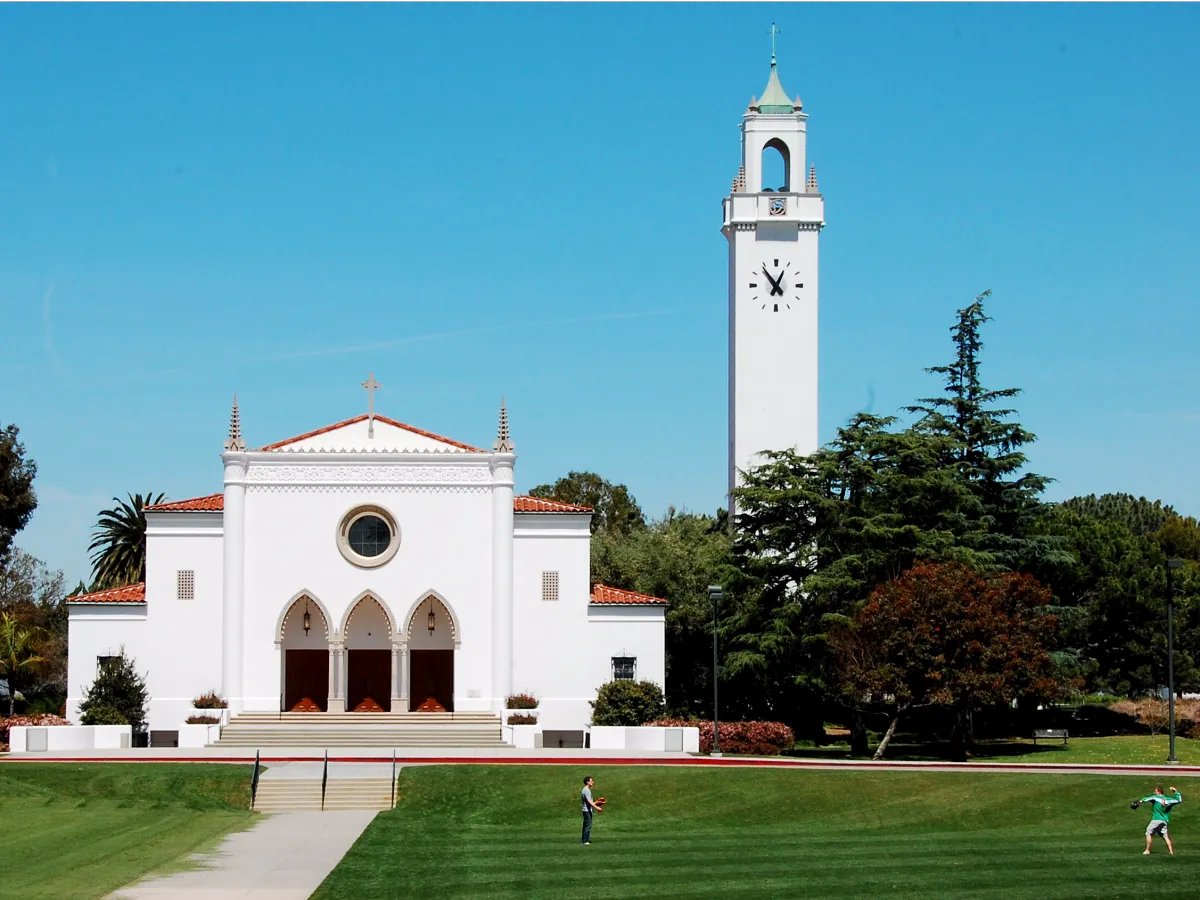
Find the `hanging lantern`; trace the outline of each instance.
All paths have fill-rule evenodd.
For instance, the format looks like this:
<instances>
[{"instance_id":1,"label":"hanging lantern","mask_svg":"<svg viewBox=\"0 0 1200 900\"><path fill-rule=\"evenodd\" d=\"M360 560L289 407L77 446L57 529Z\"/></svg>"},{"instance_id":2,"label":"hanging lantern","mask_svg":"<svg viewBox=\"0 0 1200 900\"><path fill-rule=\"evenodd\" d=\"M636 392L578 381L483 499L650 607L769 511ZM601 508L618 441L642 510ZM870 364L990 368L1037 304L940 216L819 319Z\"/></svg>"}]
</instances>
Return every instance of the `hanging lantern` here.
<instances>
[{"instance_id":1,"label":"hanging lantern","mask_svg":"<svg viewBox=\"0 0 1200 900\"><path fill-rule=\"evenodd\" d=\"M303 617L302 623L304 632L307 637L311 628L311 619L306 600L306 608Z\"/></svg>"},{"instance_id":2,"label":"hanging lantern","mask_svg":"<svg viewBox=\"0 0 1200 900\"><path fill-rule=\"evenodd\" d=\"M427 619L427 623L428 631L430 636L434 635L436 619L432 599L431 597L430 602L430 608Z\"/></svg>"}]
</instances>

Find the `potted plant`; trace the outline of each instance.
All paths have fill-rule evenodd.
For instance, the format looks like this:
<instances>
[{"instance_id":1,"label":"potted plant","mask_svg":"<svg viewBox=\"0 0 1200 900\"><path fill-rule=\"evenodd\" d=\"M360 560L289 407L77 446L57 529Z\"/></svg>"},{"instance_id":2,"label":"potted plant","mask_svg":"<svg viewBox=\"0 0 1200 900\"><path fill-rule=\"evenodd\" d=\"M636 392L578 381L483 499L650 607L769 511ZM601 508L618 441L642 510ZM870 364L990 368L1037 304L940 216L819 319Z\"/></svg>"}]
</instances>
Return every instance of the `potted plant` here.
<instances>
[{"instance_id":1,"label":"potted plant","mask_svg":"<svg viewBox=\"0 0 1200 900\"><path fill-rule=\"evenodd\" d=\"M505 724L512 725L536 725L538 721L536 711L539 705L538 699L530 693L523 692L507 696L505 704Z\"/></svg>"},{"instance_id":2,"label":"potted plant","mask_svg":"<svg viewBox=\"0 0 1200 900\"><path fill-rule=\"evenodd\" d=\"M228 724L229 714L227 701L218 695L215 690L211 690L193 699L191 714L187 721L191 724L201 724L192 722L192 719L199 717L212 720L212 724Z\"/></svg>"}]
</instances>

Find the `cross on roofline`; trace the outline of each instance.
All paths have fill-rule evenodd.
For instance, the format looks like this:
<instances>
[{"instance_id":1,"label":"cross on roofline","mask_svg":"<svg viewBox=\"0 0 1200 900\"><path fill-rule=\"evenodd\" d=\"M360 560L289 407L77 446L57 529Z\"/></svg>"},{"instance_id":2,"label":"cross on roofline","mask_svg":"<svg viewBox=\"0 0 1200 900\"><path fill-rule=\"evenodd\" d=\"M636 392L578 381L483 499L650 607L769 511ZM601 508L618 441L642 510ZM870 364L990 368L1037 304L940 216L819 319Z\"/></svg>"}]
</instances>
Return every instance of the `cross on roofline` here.
<instances>
[{"instance_id":1,"label":"cross on roofline","mask_svg":"<svg viewBox=\"0 0 1200 900\"><path fill-rule=\"evenodd\" d=\"M373 372L369 372L369 378L360 385L368 391L369 403L368 420L369 424L368 429L368 437L373 439L374 434L373 430L374 412L373 402L374 396L374 392L383 386L374 379Z\"/></svg>"},{"instance_id":2,"label":"cross on roofline","mask_svg":"<svg viewBox=\"0 0 1200 900\"><path fill-rule=\"evenodd\" d=\"M776 37L781 32L774 22L772 23L770 33L772 44L772 64L776 63Z\"/></svg>"}]
</instances>

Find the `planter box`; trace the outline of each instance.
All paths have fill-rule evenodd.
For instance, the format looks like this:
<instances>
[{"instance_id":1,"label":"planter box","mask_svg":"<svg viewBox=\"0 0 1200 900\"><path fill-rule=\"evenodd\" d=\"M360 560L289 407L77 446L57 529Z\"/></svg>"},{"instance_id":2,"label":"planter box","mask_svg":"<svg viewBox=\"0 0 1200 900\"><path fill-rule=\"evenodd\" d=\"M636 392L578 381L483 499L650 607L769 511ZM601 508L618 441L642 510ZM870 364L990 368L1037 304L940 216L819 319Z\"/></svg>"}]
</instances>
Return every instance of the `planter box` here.
<instances>
[{"instance_id":1,"label":"planter box","mask_svg":"<svg viewBox=\"0 0 1200 900\"><path fill-rule=\"evenodd\" d=\"M227 725L229 722L229 708L219 709L203 709L192 707L187 716L210 716L219 719L218 725Z\"/></svg>"},{"instance_id":2,"label":"planter box","mask_svg":"<svg viewBox=\"0 0 1200 900\"><path fill-rule=\"evenodd\" d=\"M182 724L178 730L178 748L203 748L214 742L219 738L221 725L195 724Z\"/></svg>"},{"instance_id":3,"label":"planter box","mask_svg":"<svg viewBox=\"0 0 1200 900\"><path fill-rule=\"evenodd\" d=\"M502 714L504 723L507 725L511 716L531 716L538 719L538 709L531 710L504 710ZM528 725L519 725L513 727L533 727Z\"/></svg>"},{"instance_id":4,"label":"planter box","mask_svg":"<svg viewBox=\"0 0 1200 900\"><path fill-rule=\"evenodd\" d=\"M541 726L533 725L515 725L511 726L505 725L502 729L502 739L516 748L525 749L533 749L535 745L535 737Z\"/></svg>"},{"instance_id":5,"label":"planter box","mask_svg":"<svg viewBox=\"0 0 1200 900\"><path fill-rule=\"evenodd\" d=\"M119 749L132 747L132 728L127 725L101 725L97 726L15 726L10 729L10 752L58 752L74 750L107 749Z\"/></svg>"},{"instance_id":6,"label":"planter box","mask_svg":"<svg viewBox=\"0 0 1200 900\"><path fill-rule=\"evenodd\" d=\"M699 727L654 727L592 726L590 730L591 740L590 749L623 750L633 750L651 752L699 752Z\"/></svg>"}]
</instances>

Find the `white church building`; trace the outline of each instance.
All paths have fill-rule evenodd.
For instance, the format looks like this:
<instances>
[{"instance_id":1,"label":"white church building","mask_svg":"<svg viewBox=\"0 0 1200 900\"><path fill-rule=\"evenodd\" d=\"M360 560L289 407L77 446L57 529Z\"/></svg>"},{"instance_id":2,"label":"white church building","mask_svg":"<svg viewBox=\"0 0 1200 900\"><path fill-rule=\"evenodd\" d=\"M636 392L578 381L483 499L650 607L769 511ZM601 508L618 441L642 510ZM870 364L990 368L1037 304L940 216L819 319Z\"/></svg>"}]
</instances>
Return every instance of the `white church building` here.
<instances>
[{"instance_id":1,"label":"white church building","mask_svg":"<svg viewBox=\"0 0 1200 900\"><path fill-rule=\"evenodd\" d=\"M236 402L225 450L223 492L148 509L146 583L70 599L69 715L76 716L81 697L105 659L124 648L148 676L151 728L169 730L185 720L194 696L217 689L236 713L305 710L318 713L438 710L497 714L513 691L539 697L539 725L550 730L586 728L598 687L617 677L665 683L665 601L591 584L589 509L514 495L514 451L503 406L497 441L485 451L372 413L249 451L243 443ZM782 87L773 52L766 90L748 104L741 121L741 163L723 205L721 230L728 242L729 280L728 482L731 490L764 450L793 448L809 454L818 446L818 238L826 223L814 167L806 166L807 113Z\"/></svg>"},{"instance_id":2,"label":"white church building","mask_svg":"<svg viewBox=\"0 0 1200 900\"><path fill-rule=\"evenodd\" d=\"M587 726L598 687L617 677L664 683L664 600L590 583L590 509L514 494L514 449L503 404L496 442L488 451L403 424L373 412L256 449L246 448L235 398L223 459L223 492L147 508L146 583L70 598L68 717L77 722L79 702L106 659L125 650L148 680L150 730L177 730L191 712L193 699L213 689L227 700L233 716L243 712L377 713L394 711L499 712L514 691L536 696L540 728L580 730Z\"/></svg>"}]
</instances>

